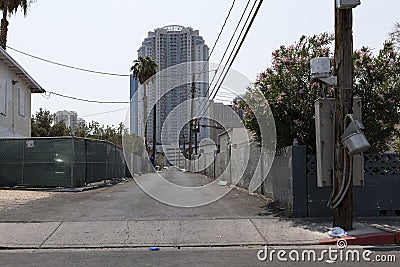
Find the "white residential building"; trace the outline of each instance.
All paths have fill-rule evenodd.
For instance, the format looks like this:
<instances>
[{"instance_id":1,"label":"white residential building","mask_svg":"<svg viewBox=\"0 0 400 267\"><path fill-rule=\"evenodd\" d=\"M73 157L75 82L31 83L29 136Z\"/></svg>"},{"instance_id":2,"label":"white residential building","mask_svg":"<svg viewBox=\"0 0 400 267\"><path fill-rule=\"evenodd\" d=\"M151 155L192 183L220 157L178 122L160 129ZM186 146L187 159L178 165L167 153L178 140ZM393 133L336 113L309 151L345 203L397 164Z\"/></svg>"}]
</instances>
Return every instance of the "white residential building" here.
<instances>
[{"instance_id":1,"label":"white residential building","mask_svg":"<svg viewBox=\"0 0 400 267\"><path fill-rule=\"evenodd\" d=\"M12 138L19 137L31 137L31 93L43 93L46 91L0 46L0 137Z\"/></svg>"}]
</instances>

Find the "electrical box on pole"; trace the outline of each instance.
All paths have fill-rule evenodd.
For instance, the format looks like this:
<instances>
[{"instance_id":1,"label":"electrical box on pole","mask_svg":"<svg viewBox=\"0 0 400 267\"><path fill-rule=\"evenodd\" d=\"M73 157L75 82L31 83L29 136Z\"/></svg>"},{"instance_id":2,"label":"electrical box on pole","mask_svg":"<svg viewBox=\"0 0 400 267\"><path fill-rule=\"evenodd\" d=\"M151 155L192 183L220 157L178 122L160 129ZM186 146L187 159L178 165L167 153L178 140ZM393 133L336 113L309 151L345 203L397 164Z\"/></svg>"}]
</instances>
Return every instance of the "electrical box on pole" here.
<instances>
[{"instance_id":1,"label":"electrical box on pole","mask_svg":"<svg viewBox=\"0 0 400 267\"><path fill-rule=\"evenodd\" d=\"M327 57L317 57L319 58L314 58L310 60L311 76L313 78L322 78L329 77L331 73L330 59Z\"/></svg>"},{"instance_id":2,"label":"electrical box on pole","mask_svg":"<svg viewBox=\"0 0 400 267\"><path fill-rule=\"evenodd\" d=\"M361 2L360 0L359 0L336 0L336 5L338 9L349 9L354 8L362 3Z\"/></svg>"},{"instance_id":3,"label":"electrical box on pole","mask_svg":"<svg viewBox=\"0 0 400 267\"><path fill-rule=\"evenodd\" d=\"M331 98L326 99L318 99L315 103L316 142L317 170L317 183L318 187L332 186L334 163L334 157L333 153L334 145L334 119L335 99ZM353 155L353 185L358 186L364 185L363 155ZM355 97L353 101L353 118L362 121L361 110L361 100L359 97Z\"/></svg>"}]
</instances>

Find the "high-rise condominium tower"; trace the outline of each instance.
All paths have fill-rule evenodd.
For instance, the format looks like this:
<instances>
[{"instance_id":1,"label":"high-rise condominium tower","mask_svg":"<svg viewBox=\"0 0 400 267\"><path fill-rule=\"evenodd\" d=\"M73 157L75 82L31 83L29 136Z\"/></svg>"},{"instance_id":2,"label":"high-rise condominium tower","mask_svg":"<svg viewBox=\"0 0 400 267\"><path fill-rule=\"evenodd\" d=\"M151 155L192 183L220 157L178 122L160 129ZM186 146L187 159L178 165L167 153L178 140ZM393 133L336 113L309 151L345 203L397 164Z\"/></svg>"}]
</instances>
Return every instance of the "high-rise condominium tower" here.
<instances>
[{"instance_id":1,"label":"high-rise condominium tower","mask_svg":"<svg viewBox=\"0 0 400 267\"><path fill-rule=\"evenodd\" d=\"M208 97L209 66L207 62L209 54L209 49L204 40L199 34L199 30L194 30L190 27L186 27L175 25L171 25L150 31L138 51L138 56L146 56L154 59L158 66L157 72L161 78L149 83L146 87L146 93L148 100L147 112L151 113L153 103L157 100L156 116L157 118L157 142L168 144L183 138L188 142L189 135L188 131L188 127L182 130L182 122L190 120L190 105L182 105L182 103L191 101L192 91L193 86L195 87L194 92L196 97ZM131 133L135 133L143 135L144 131L142 94L135 95L139 87L137 80L131 77L131 114L130 129ZM147 121L147 141L152 143L152 131L153 119L151 114L150 114ZM194 101L193 108L198 115L204 104L199 101ZM209 129L205 128L200 130L200 138L209 137ZM174 109L173 118L169 123L164 124L167 117ZM170 67L179 65L183 68L182 72L176 68L172 68L170 72L165 70ZM174 88L169 88L170 83L174 85ZM191 62L198 62L191 64L182 64Z\"/></svg>"}]
</instances>

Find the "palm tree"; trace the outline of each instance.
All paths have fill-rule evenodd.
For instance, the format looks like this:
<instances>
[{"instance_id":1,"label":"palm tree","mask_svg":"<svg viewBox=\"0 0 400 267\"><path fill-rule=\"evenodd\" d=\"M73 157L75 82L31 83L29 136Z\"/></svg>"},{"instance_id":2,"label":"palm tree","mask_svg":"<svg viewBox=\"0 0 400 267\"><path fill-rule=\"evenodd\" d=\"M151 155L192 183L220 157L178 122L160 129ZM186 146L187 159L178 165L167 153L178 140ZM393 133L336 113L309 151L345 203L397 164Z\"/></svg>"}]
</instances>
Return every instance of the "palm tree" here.
<instances>
[{"instance_id":1,"label":"palm tree","mask_svg":"<svg viewBox=\"0 0 400 267\"><path fill-rule=\"evenodd\" d=\"M6 48L7 36L9 21L8 23L7 17L17 12L17 11L20 7L26 17L27 12L30 2L29 0L0 0L0 9L3 13L3 17L1 21L0 42L0 46L5 50Z\"/></svg>"},{"instance_id":2,"label":"palm tree","mask_svg":"<svg viewBox=\"0 0 400 267\"><path fill-rule=\"evenodd\" d=\"M144 134L146 146L147 148L147 124L146 122L147 108L146 81L155 74L156 74L158 66L156 62L152 58L148 57L144 57L140 56L138 59L133 62L133 66L129 69L133 72L133 76L139 80L140 84L142 84L144 88L144 92L142 100L143 100L144 112L143 110L144 120ZM156 153L156 102L153 108L153 147L152 151L153 163L155 163Z\"/></svg>"}]
</instances>

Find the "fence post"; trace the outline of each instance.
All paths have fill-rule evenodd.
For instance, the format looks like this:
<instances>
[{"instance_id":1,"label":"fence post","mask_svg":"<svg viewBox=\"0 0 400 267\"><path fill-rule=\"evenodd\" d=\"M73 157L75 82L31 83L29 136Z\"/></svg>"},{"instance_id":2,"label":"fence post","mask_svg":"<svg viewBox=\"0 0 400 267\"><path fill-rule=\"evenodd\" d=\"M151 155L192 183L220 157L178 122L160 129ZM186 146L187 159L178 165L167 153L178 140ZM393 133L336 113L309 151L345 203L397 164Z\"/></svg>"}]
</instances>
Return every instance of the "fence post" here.
<instances>
[{"instance_id":1,"label":"fence post","mask_svg":"<svg viewBox=\"0 0 400 267\"><path fill-rule=\"evenodd\" d=\"M87 140L88 139L84 138L85 152L85 183L84 183L86 187L87 183L89 174L88 165L88 147Z\"/></svg>"},{"instance_id":2,"label":"fence post","mask_svg":"<svg viewBox=\"0 0 400 267\"><path fill-rule=\"evenodd\" d=\"M22 146L22 155L23 153L22 160L22 165L21 176L22 174L21 180L22 184L20 185L24 185L24 173L25 157L25 151L26 141L27 140L23 139Z\"/></svg>"},{"instance_id":3,"label":"fence post","mask_svg":"<svg viewBox=\"0 0 400 267\"><path fill-rule=\"evenodd\" d=\"M114 178L118 178L115 176L117 176L116 174L117 158L116 147L113 143L114 155L114 162L113 166L114 164L114 169L113 174Z\"/></svg>"},{"instance_id":4,"label":"fence post","mask_svg":"<svg viewBox=\"0 0 400 267\"><path fill-rule=\"evenodd\" d=\"M70 166L71 170L71 177L70 184L71 182L70 186L72 190L73 187L74 175L74 158L75 154L74 143L74 136L72 136L71 141L71 163L70 161L71 168Z\"/></svg>"},{"instance_id":5,"label":"fence post","mask_svg":"<svg viewBox=\"0 0 400 267\"><path fill-rule=\"evenodd\" d=\"M109 142L105 141L105 176L104 185L106 185L108 176L108 143Z\"/></svg>"}]
</instances>

